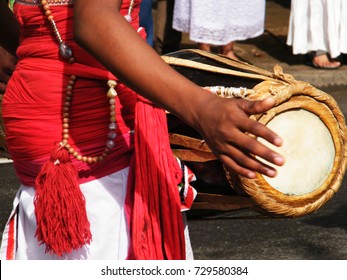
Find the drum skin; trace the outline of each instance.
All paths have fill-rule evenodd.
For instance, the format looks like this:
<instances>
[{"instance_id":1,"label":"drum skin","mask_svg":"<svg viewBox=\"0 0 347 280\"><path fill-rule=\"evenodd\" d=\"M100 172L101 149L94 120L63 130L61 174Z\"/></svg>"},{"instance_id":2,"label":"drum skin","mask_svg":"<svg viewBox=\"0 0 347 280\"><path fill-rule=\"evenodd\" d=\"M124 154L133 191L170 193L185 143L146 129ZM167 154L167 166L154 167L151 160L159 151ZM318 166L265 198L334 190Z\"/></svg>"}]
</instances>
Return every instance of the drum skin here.
<instances>
[{"instance_id":1,"label":"drum skin","mask_svg":"<svg viewBox=\"0 0 347 280\"><path fill-rule=\"evenodd\" d=\"M198 199L195 205L197 209L211 209L228 211L247 208L271 216L283 216L296 217L306 215L319 209L338 191L346 170L346 145L347 133L344 117L335 100L328 94L305 82L295 80L292 76L285 74L279 66L275 66L273 73L242 62L232 60L226 57L197 50L183 50L178 52L168 54L162 58L179 72L197 84L208 89L215 87L222 87L221 93L227 91L224 87L246 88L244 96L227 96L223 93L223 98L246 98L252 100L260 100L272 96L275 100L275 106L265 114L250 116L267 126L283 137L287 146L279 153L284 153L288 160L288 166L278 167L279 173L275 181L258 173L255 179L250 179L227 172L221 163L217 161L211 151L206 147L198 133L168 113L168 123L172 148L175 155L179 157L195 172L198 179L195 185L198 191Z\"/></svg>"}]
</instances>

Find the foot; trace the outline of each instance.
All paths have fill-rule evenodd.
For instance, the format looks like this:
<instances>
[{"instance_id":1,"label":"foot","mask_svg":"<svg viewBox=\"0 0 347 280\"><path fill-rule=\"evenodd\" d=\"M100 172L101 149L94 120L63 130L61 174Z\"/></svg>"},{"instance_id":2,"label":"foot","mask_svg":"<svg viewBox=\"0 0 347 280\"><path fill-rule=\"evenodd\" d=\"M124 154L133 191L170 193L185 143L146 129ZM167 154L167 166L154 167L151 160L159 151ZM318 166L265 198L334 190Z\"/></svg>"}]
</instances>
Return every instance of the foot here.
<instances>
[{"instance_id":1,"label":"foot","mask_svg":"<svg viewBox=\"0 0 347 280\"><path fill-rule=\"evenodd\" d=\"M203 43L199 43L197 44L199 49L201 50L210 52L211 51L211 47L210 44Z\"/></svg>"},{"instance_id":2,"label":"foot","mask_svg":"<svg viewBox=\"0 0 347 280\"><path fill-rule=\"evenodd\" d=\"M327 54L321 54L323 55L314 56L312 60L312 63L315 68L326 69L335 69L341 66L341 62L339 61L334 60L330 60Z\"/></svg>"},{"instance_id":3,"label":"foot","mask_svg":"<svg viewBox=\"0 0 347 280\"><path fill-rule=\"evenodd\" d=\"M233 50L229 51L223 54L226 56L234 60L239 60L239 58L235 55L233 51L231 51Z\"/></svg>"},{"instance_id":4,"label":"foot","mask_svg":"<svg viewBox=\"0 0 347 280\"><path fill-rule=\"evenodd\" d=\"M219 49L219 53L228 57L234 60L239 60L239 58L234 54L233 49L234 43L232 42L228 44L220 47Z\"/></svg>"}]
</instances>

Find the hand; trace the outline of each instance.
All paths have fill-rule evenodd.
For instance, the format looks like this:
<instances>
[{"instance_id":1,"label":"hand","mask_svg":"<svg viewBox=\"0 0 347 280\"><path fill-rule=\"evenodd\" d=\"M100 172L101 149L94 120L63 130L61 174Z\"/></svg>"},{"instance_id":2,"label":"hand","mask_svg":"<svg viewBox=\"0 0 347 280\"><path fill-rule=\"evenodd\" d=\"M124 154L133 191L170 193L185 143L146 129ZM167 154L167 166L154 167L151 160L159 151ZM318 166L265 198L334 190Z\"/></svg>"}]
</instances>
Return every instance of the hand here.
<instances>
[{"instance_id":1,"label":"hand","mask_svg":"<svg viewBox=\"0 0 347 280\"><path fill-rule=\"evenodd\" d=\"M17 62L17 58L8 52L3 48L0 47L0 94L4 94L6 87L6 85L11 76Z\"/></svg>"},{"instance_id":2,"label":"hand","mask_svg":"<svg viewBox=\"0 0 347 280\"><path fill-rule=\"evenodd\" d=\"M254 178L257 172L272 177L276 177L276 170L272 167L256 159L255 156L264 159L269 162L279 166L284 164L284 158L259 142L253 137L248 134L250 134L264 139L270 143L278 146L282 146L282 139L264 125L256 121L249 118L250 115L260 114L266 112L274 106L274 101L272 98L261 101L252 101L244 99L227 99L211 95L211 97L199 115L198 129L213 152L223 163L228 171L250 178Z\"/></svg>"}]
</instances>

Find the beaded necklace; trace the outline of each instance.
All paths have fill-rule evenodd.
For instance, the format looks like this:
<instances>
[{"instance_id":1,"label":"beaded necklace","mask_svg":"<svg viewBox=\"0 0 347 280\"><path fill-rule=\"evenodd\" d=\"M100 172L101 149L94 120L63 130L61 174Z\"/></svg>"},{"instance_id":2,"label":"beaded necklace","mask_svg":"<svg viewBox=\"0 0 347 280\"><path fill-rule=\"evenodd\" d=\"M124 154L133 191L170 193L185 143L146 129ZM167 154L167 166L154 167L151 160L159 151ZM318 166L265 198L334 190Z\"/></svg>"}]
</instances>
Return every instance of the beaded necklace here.
<instances>
[{"instance_id":1,"label":"beaded necklace","mask_svg":"<svg viewBox=\"0 0 347 280\"><path fill-rule=\"evenodd\" d=\"M117 135L115 131L117 128L115 112L116 101L115 100L117 93L115 89L117 82L113 80L109 80L107 83L109 87L107 94L109 100L110 118L108 138L102 153L100 155L92 156L85 156L78 152L69 143L69 137L70 109L73 96L73 89L77 78L75 75L71 75L67 84L65 92L63 111L62 139L60 143L61 147L66 149L76 159L90 164L102 161L108 155L115 144L114 140ZM75 61L72 50L66 42L64 42L54 20L50 6L47 0L40 0L41 4L43 8L45 15L53 29L59 45L59 53L67 62L73 64ZM131 16L135 0L131 0L127 14L124 18L129 22L131 22L132 18Z\"/></svg>"}]
</instances>

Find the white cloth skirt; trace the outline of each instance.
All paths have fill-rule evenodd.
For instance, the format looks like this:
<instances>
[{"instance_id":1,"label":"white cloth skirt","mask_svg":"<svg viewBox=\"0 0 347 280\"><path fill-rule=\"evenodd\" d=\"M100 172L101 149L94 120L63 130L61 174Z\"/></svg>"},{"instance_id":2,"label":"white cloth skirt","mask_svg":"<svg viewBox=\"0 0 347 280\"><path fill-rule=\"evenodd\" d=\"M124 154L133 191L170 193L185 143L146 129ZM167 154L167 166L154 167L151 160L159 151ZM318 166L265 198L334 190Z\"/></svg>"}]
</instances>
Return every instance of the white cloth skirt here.
<instances>
[{"instance_id":1,"label":"white cloth skirt","mask_svg":"<svg viewBox=\"0 0 347 280\"><path fill-rule=\"evenodd\" d=\"M173 28L179 31L189 33L189 39L195 42L212 44L217 45L224 45L234 41L253 38L262 34L264 30L265 12L265 0L217 0L213 1L209 0L175 0L173 23Z\"/></svg>"},{"instance_id":2,"label":"white cloth skirt","mask_svg":"<svg viewBox=\"0 0 347 280\"><path fill-rule=\"evenodd\" d=\"M328 52L334 59L342 53L347 53L347 0L292 0L288 34L287 40L287 44L293 47L293 54L306 54L312 51L319 51L317 50Z\"/></svg>"},{"instance_id":3,"label":"white cloth skirt","mask_svg":"<svg viewBox=\"0 0 347 280\"><path fill-rule=\"evenodd\" d=\"M122 260L126 259L128 253L129 239L129 231L128 231L124 205L125 199L128 174L129 169L126 168L115 173L87 183L81 184L80 187L85 197L87 213L90 224L92 236L92 242L78 250L60 257L53 254L45 253L45 246L39 244L35 237L36 225L36 221L33 202L35 192L34 188L22 185L17 193L14 202L12 213L4 230L0 254L0 259L37 260L56 260L60 259L69 260ZM187 258L192 258L192 253L190 245L188 229L186 225L185 233L186 237Z\"/></svg>"}]
</instances>

